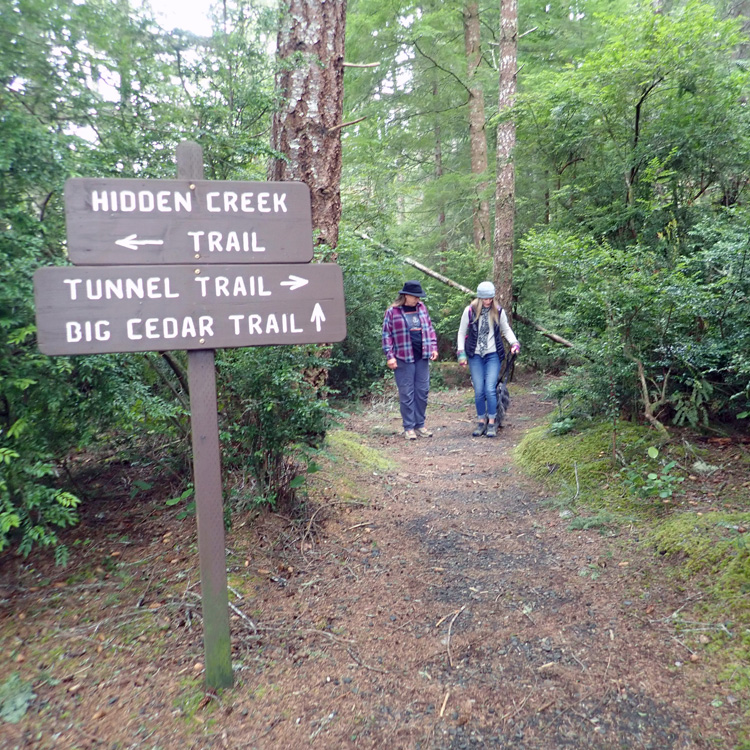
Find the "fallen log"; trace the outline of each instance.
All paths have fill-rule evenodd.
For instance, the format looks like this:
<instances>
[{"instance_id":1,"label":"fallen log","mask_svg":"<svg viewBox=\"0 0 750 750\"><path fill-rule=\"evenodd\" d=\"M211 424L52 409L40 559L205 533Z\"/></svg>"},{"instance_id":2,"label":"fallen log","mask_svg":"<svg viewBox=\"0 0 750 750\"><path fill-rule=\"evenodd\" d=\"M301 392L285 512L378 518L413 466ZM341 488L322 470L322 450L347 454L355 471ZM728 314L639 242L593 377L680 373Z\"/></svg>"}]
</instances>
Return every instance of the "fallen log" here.
<instances>
[{"instance_id":1,"label":"fallen log","mask_svg":"<svg viewBox=\"0 0 750 750\"><path fill-rule=\"evenodd\" d=\"M356 232L357 236L376 245L386 252L398 258L403 262L416 268L425 274L443 283L467 294L474 297L475 291L456 282L411 258L399 255L396 251L388 247L376 240L361 232ZM563 346L575 349L575 345L571 342L560 336L543 328L529 319L514 312L513 319L518 321L533 328L549 339Z\"/></svg>"}]
</instances>

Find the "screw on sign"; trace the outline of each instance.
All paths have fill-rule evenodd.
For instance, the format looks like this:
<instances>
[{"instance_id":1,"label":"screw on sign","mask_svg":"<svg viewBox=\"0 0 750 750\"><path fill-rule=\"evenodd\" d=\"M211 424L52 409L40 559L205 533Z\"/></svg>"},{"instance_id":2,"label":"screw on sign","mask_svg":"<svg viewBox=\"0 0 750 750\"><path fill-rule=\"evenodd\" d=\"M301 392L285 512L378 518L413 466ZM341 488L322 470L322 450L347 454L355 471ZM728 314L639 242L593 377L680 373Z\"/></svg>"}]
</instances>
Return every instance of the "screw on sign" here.
<instances>
[{"instance_id":1,"label":"screw on sign","mask_svg":"<svg viewBox=\"0 0 750 750\"><path fill-rule=\"evenodd\" d=\"M337 264L312 264L312 231L309 189L302 183L211 182L203 180L202 150L196 143L184 142L177 147L177 180L75 179L67 181L65 194L69 255L75 266L39 268L34 277L39 350L49 355L64 355L187 349L202 601L206 684L214 689L233 685L214 357L215 348L333 342L346 338L343 277Z\"/></svg>"}]
</instances>

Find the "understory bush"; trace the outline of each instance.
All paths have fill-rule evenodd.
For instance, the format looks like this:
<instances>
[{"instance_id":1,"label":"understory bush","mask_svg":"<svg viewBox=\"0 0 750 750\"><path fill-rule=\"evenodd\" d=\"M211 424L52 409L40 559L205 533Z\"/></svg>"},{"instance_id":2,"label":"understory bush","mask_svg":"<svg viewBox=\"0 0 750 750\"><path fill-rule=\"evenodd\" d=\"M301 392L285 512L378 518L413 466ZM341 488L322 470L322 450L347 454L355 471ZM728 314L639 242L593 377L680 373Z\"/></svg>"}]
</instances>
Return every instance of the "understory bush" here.
<instances>
[{"instance_id":1,"label":"understory bush","mask_svg":"<svg viewBox=\"0 0 750 750\"><path fill-rule=\"evenodd\" d=\"M281 346L277 347L259 347L221 351L217 358L217 381L219 421L223 466L233 485L230 489L232 508L239 511L265 504L273 506L291 502L305 472L315 470L314 456L336 414L327 401L328 388L305 379L304 372L317 373L332 363L317 346Z\"/></svg>"},{"instance_id":2,"label":"understory bush","mask_svg":"<svg viewBox=\"0 0 750 750\"><path fill-rule=\"evenodd\" d=\"M748 216L737 210L695 224L684 240L666 240L659 246L636 245L621 247L549 231L529 234L522 243L522 262L531 265L521 275L528 289L524 297L538 322L576 344L567 354L575 363L557 386L559 401L565 401L571 414L610 415L616 413L629 420L646 420L654 426L673 424L695 428L717 419L731 419L748 414L750 373L747 354L750 349L750 249Z\"/></svg>"}]
</instances>

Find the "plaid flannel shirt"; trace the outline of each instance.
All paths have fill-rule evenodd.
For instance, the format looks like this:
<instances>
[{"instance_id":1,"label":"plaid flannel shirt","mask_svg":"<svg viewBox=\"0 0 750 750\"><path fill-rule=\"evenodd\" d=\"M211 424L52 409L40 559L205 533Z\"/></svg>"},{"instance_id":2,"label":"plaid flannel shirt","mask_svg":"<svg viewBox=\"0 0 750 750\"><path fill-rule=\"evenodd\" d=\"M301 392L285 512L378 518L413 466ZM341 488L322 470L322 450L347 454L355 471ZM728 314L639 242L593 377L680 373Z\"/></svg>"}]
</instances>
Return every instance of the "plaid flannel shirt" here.
<instances>
[{"instance_id":1,"label":"plaid flannel shirt","mask_svg":"<svg viewBox=\"0 0 750 750\"><path fill-rule=\"evenodd\" d=\"M386 311L382 331L382 347L387 359L397 358L407 362L415 361L407 319L401 308L392 306ZM422 358L429 359L433 352L437 352L437 337L426 307L422 302L418 302L417 308L422 330Z\"/></svg>"}]
</instances>

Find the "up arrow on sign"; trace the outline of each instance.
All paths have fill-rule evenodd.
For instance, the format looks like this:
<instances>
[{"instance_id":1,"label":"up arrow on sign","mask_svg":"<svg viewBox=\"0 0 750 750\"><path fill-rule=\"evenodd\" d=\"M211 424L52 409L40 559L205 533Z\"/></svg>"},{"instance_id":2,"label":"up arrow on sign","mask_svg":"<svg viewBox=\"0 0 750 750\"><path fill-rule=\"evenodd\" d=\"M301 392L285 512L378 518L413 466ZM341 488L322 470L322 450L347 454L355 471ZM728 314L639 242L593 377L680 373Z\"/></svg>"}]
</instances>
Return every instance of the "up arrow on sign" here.
<instances>
[{"instance_id":1,"label":"up arrow on sign","mask_svg":"<svg viewBox=\"0 0 750 750\"><path fill-rule=\"evenodd\" d=\"M311 322L314 322L316 326L316 330L320 333L322 324L326 319L322 309L319 303L316 303L312 313Z\"/></svg>"}]
</instances>

